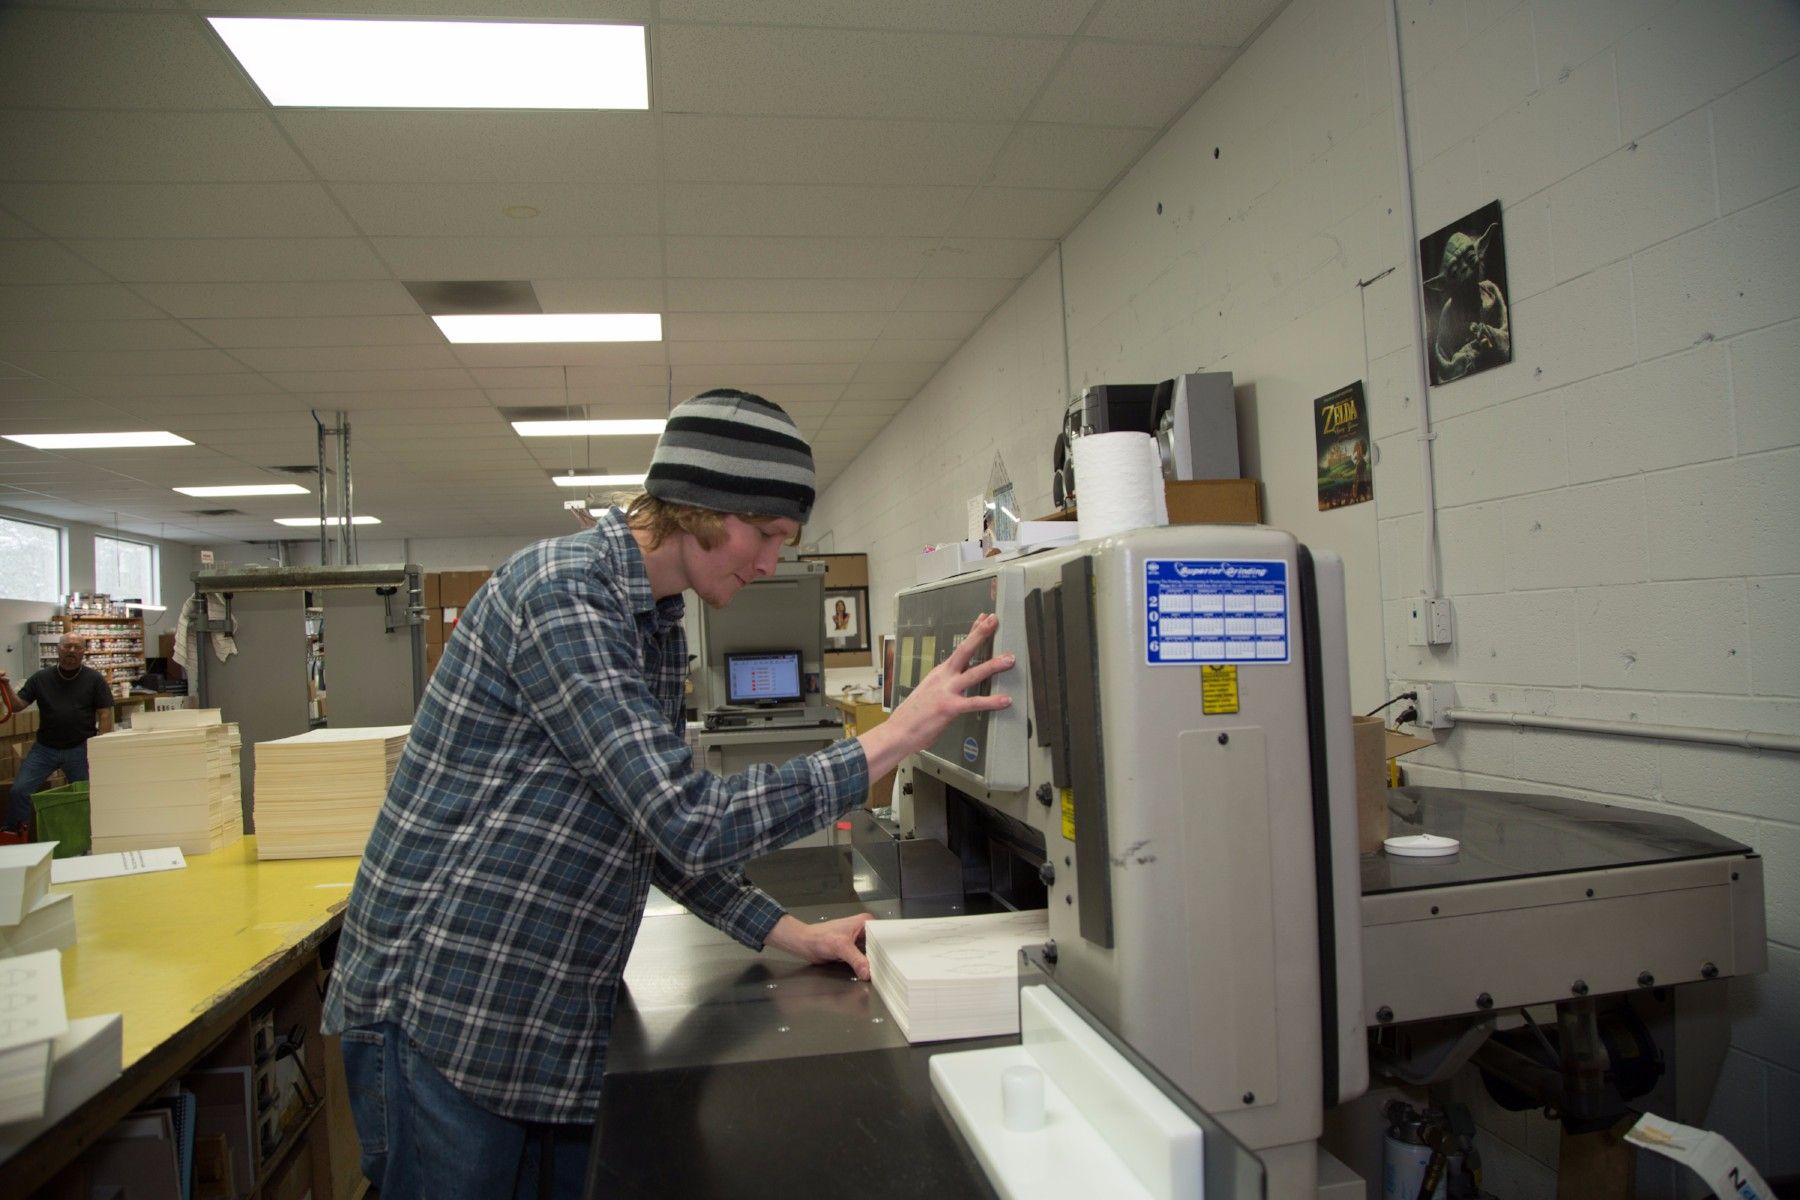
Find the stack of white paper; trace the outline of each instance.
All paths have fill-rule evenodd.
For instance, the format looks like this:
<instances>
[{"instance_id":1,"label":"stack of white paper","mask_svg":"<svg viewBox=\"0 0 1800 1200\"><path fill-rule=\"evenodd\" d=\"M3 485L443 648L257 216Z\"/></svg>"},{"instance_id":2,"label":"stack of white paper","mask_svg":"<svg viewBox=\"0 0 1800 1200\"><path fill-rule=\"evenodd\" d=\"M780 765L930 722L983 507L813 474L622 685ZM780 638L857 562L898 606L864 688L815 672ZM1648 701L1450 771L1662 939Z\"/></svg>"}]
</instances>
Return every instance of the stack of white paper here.
<instances>
[{"instance_id":1,"label":"stack of white paper","mask_svg":"<svg viewBox=\"0 0 1800 1200\"><path fill-rule=\"evenodd\" d=\"M73 897L68 894L52 894L47 891L52 879L52 856L54 841L0 846L0 959L54 949L67 949L75 944L76 932Z\"/></svg>"},{"instance_id":2,"label":"stack of white paper","mask_svg":"<svg viewBox=\"0 0 1800 1200\"><path fill-rule=\"evenodd\" d=\"M1017 957L1021 946L1043 941L1047 935L1047 914L1041 910L941 918L873 921L864 928L872 983L911 1043L1000 1035L1018 1032Z\"/></svg>"},{"instance_id":3,"label":"stack of white paper","mask_svg":"<svg viewBox=\"0 0 1800 1200\"><path fill-rule=\"evenodd\" d=\"M131 729L96 737L88 742L92 852L98 854L176 845L188 854L204 854L229 844L242 836L239 764L241 741L236 724L221 723L215 710L190 710L140 715Z\"/></svg>"},{"instance_id":4,"label":"stack of white paper","mask_svg":"<svg viewBox=\"0 0 1800 1200\"><path fill-rule=\"evenodd\" d=\"M41 1118L0 1126L0 1162L4 1162L48 1127L62 1119L119 1076L122 1068L122 1015L115 1013L101 1016L70 1019L67 1032L52 1042L49 1086Z\"/></svg>"},{"instance_id":5,"label":"stack of white paper","mask_svg":"<svg viewBox=\"0 0 1800 1200\"><path fill-rule=\"evenodd\" d=\"M0 1124L41 1118L45 1111L52 1043L70 1030L63 999L60 951L52 950L10 958L0 963L0 1048Z\"/></svg>"},{"instance_id":6,"label":"stack of white paper","mask_svg":"<svg viewBox=\"0 0 1800 1200\"><path fill-rule=\"evenodd\" d=\"M256 745L255 816L258 858L293 858L361 855L394 773L410 727L325 729Z\"/></svg>"},{"instance_id":7,"label":"stack of white paper","mask_svg":"<svg viewBox=\"0 0 1800 1200\"><path fill-rule=\"evenodd\" d=\"M0 927L15 926L24 921L34 906L46 893L50 878L50 866L55 842L37 842L0 846Z\"/></svg>"}]
</instances>

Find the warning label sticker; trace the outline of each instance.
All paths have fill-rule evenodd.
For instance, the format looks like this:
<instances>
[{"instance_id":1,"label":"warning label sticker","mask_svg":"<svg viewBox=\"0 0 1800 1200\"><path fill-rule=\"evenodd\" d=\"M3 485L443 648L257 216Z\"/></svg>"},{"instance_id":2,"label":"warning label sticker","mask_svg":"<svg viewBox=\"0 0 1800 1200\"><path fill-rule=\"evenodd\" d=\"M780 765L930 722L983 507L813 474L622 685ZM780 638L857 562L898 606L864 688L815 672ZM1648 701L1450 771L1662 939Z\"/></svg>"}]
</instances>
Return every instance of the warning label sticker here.
<instances>
[{"instance_id":1,"label":"warning label sticker","mask_svg":"<svg viewBox=\"0 0 1800 1200\"><path fill-rule=\"evenodd\" d=\"M1207 665L1202 667L1202 691L1203 713L1207 715L1235 714L1239 712L1238 670L1236 666L1224 665Z\"/></svg>"},{"instance_id":2,"label":"warning label sticker","mask_svg":"<svg viewBox=\"0 0 1800 1200\"><path fill-rule=\"evenodd\" d=\"M1288 564L1280 560L1182 560L1152 559L1145 561L1145 603L1146 665L1182 665L1207 664L1270 665L1290 662Z\"/></svg>"}]
</instances>

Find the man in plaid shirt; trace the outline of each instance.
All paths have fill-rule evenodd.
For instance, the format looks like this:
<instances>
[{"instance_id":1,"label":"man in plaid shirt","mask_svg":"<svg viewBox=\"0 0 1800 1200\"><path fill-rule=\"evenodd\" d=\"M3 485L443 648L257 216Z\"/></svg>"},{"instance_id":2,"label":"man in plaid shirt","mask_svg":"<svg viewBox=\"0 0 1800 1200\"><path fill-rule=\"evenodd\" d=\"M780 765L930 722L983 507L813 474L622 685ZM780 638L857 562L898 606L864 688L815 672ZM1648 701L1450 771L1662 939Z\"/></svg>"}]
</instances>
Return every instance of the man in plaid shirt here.
<instances>
[{"instance_id":1,"label":"man in plaid shirt","mask_svg":"<svg viewBox=\"0 0 1800 1200\"><path fill-rule=\"evenodd\" d=\"M581 1195L619 982L652 884L748 947L773 946L815 963L843 961L865 980L869 969L858 944L866 915L806 925L746 882L736 865L822 827L864 799L869 782L928 744L960 713L1006 706L1008 698L964 695L1012 663L1007 655L969 666L995 625L989 615L881 726L806 757L724 778L697 770L683 739L684 592L721 607L746 583L772 572L781 546L794 542L815 498L812 453L783 409L750 393L715 390L673 409L639 497L583 533L530 545L502 566L469 604L425 695L351 894L326 1004L325 1031L340 1034L365 1171L387 1200Z\"/></svg>"}]
</instances>

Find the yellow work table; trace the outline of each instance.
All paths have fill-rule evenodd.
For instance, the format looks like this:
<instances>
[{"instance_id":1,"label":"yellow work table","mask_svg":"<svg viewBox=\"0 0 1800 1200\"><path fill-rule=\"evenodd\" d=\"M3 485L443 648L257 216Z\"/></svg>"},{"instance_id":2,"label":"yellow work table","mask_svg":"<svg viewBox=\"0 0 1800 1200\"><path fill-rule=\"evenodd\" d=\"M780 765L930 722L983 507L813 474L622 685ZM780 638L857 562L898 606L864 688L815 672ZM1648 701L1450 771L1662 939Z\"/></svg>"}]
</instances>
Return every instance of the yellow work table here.
<instances>
[{"instance_id":1,"label":"yellow work table","mask_svg":"<svg viewBox=\"0 0 1800 1200\"><path fill-rule=\"evenodd\" d=\"M0 1166L7 1194L24 1196L47 1182L122 1117L229 1039L245 1033L247 1017L290 981L306 977L315 1016L307 1035L317 1047L316 1004L319 948L337 931L359 860L355 858L258 861L252 836L210 854L189 856L186 869L54 885L51 890L75 895L77 945L62 953L65 1000L69 1017L122 1013L123 1071L119 1079ZM329 1182L314 1171L316 1197L333 1194ZM331 1160L320 1135L313 1163L328 1166ZM328 1085L338 1070L334 1050L325 1069Z\"/></svg>"}]
</instances>

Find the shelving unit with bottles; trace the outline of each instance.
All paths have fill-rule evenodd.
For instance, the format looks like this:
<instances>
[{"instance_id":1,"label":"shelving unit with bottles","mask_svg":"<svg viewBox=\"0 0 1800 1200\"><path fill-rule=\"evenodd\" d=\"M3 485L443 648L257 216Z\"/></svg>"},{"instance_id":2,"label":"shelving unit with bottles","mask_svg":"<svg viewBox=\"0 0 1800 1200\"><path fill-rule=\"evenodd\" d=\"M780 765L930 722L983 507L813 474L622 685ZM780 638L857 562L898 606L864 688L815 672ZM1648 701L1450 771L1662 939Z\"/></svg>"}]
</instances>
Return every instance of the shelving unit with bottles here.
<instances>
[{"instance_id":1,"label":"shelving unit with bottles","mask_svg":"<svg viewBox=\"0 0 1800 1200\"><path fill-rule=\"evenodd\" d=\"M74 614L31 623L30 630L37 644L39 666L48 667L57 664L57 646L65 631L71 630L87 640L86 664L101 672L117 698L128 695L132 683L146 673L144 621L138 617L110 614Z\"/></svg>"}]
</instances>

